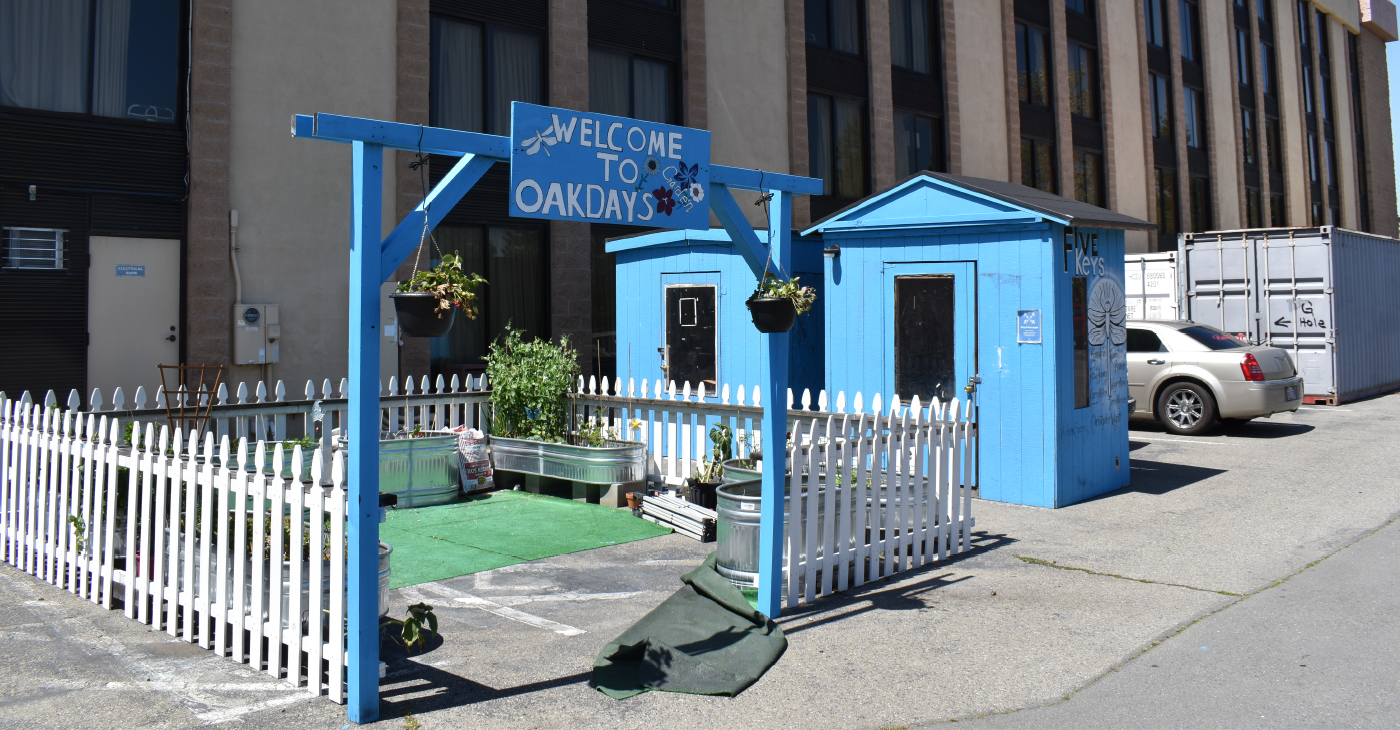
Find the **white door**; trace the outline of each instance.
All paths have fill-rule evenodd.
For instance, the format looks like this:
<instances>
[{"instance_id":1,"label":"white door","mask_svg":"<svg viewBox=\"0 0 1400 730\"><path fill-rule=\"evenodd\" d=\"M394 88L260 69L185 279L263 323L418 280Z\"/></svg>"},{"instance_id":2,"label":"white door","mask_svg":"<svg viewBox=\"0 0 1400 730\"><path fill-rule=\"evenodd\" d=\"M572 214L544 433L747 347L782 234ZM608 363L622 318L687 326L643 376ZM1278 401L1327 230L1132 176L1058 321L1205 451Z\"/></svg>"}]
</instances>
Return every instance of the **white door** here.
<instances>
[{"instance_id":1,"label":"white door","mask_svg":"<svg viewBox=\"0 0 1400 730\"><path fill-rule=\"evenodd\" d=\"M95 388L101 389L104 401L110 404L114 389L121 386L130 405L137 386L146 386L150 406L155 406L155 387L160 381L157 364L179 365L179 302L180 266L178 240L107 237L91 237L90 242L91 261L89 271L87 396Z\"/></svg>"}]
</instances>

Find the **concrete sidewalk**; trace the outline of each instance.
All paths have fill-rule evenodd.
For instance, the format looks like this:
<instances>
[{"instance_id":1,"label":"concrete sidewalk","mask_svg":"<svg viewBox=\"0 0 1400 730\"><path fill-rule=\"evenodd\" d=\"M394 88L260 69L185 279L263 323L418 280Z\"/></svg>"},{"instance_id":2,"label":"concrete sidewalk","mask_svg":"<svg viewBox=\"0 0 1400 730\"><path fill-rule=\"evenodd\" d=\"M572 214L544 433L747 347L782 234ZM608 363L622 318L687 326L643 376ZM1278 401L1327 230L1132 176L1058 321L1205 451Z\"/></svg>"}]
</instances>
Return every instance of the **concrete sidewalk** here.
<instances>
[{"instance_id":1,"label":"concrete sidewalk","mask_svg":"<svg viewBox=\"0 0 1400 730\"><path fill-rule=\"evenodd\" d=\"M1193 621L1283 579L1388 522L1400 509L1400 495L1387 476L1400 448L1393 441L1400 395L1332 409L1317 407L1209 437L1183 438L1148 430L1133 430L1133 487L1055 512L978 501L978 549L969 555L827 600L782 619L791 646L782 660L753 688L733 699L651 693L618 703L587 686L595 652L676 589L679 577L712 549L676 535L578 553L395 591L393 614L419 599L436 605L445 641L432 651L393 663L383 687L383 727L404 727L407 711L425 728L683 727L875 727L915 725L1046 705L1072 693L1170 638ZM180 726L227 720L251 727L344 727L344 709L323 699L290 697L231 685L276 683L186 644L179 644L5 567L0 572L0 629L8 636L35 632L49 640L0 642L0 659L8 668L0 682L0 722L8 726L113 726L100 711L135 702L126 726ZM163 685L132 691L159 652L180 653ZM121 643L121 652L105 651L82 624ZM40 596L60 609L32 607Z\"/></svg>"}]
</instances>

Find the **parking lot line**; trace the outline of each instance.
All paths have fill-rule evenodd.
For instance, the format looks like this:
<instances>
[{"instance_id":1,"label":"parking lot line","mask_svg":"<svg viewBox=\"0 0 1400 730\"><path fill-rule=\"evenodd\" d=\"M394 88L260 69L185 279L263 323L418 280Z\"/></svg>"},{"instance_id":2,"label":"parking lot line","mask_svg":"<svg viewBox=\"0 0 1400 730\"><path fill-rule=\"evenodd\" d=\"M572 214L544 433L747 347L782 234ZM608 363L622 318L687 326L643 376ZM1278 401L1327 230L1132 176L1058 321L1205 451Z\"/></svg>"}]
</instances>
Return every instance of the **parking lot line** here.
<instances>
[{"instance_id":1,"label":"parking lot line","mask_svg":"<svg viewBox=\"0 0 1400 730\"><path fill-rule=\"evenodd\" d=\"M1345 409L1323 406L1299 406L1298 410L1322 411L1329 412L1353 412L1354 409Z\"/></svg>"},{"instance_id":2,"label":"parking lot line","mask_svg":"<svg viewBox=\"0 0 1400 730\"><path fill-rule=\"evenodd\" d=\"M1163 442L1173 442L1212 445L1225 445L1238 446L1238 443L1229 443L1221 441L1202 441L1182 439L1148 438L1137 439L1148 443Z\"/></svg>"}]
</instances>

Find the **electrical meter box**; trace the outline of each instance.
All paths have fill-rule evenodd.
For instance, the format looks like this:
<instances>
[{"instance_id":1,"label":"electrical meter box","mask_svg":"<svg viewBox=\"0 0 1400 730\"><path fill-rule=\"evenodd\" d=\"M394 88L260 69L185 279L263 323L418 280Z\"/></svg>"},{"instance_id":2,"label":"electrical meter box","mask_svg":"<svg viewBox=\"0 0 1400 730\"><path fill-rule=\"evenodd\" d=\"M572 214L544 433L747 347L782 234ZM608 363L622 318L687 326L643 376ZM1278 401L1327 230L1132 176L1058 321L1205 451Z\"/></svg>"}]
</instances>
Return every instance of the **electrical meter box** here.
<instances>
[{"instance_id":1,"label":"electrical meter box","mask_svg":"<svg viewBox=\"0 0 1400 730\"><path fill-rule=\"evenodd\" d=\"M233 327L232 336L233 364L240 365L275 363L279 361L280 325L278 315L278 305L258 304L235 304L233 310Z\"/></svg>"}]
</instances>

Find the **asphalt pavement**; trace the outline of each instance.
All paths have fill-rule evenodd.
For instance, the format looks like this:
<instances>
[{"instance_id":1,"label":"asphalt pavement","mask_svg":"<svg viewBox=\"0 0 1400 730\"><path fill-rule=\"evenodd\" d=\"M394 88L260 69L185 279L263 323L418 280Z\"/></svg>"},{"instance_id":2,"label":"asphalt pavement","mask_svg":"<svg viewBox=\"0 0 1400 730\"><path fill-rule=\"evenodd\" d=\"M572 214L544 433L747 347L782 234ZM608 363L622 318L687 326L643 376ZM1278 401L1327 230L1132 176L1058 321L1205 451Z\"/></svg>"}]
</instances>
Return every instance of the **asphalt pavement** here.
<instances>
[{"instance_id":1,"label":"asphalt pavement","mask_svg":"<svg viewBox=\"0 0 1400 730\"><path fill-rule=\"evenodd\" d=\"M1278 584L1205 617L1066 699L1053 705L958 723L991 730L1019 728L1093 730L1099 728L1393 728L1400 725L1400 536L1400 524L1394 523Z\"/></svg>"}]
</instances>

